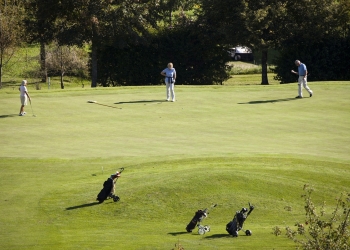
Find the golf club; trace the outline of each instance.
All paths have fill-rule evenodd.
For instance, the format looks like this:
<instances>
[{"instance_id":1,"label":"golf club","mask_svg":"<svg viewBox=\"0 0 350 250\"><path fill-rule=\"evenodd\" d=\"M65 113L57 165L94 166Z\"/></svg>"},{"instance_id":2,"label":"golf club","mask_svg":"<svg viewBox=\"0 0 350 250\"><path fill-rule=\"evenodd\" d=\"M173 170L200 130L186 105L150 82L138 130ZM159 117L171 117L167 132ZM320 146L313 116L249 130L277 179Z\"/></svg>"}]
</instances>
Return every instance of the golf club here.
<instances>
[{"instance_id":1,"label":"golf club","mask_svg":"<svg viewBox=\"0 0 350 250\"><path fill-rule=\"evenodd\" d=\"M35 117L37 116L34 114L31 102L31 100L29 100L32 112L34 118Z\"/></svg>"}]
</instances>

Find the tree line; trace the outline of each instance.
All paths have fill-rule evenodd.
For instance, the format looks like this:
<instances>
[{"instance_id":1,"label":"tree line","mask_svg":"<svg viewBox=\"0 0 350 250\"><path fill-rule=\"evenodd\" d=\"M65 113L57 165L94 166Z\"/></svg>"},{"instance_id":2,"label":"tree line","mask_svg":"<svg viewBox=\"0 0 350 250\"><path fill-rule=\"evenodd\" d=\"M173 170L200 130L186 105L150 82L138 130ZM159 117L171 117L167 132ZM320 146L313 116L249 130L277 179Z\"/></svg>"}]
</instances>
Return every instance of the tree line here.
<instances>
[{"instance_id":1,"label":"tree line","mask_svg":"<svg viewBox=\"0 0 350 250\"><path fill-rule=\"evenodd\" d=\"M56 61L57 74L63 75L68 70L84 73L84 59L88 67L88 73L92 86L146 85L159 84L163 81L158 74L169 62L173 62L178 72L178 82L182 84L220 84L229 78L228 49L239 44L248 46L261 53L262 79L260 84L268 84L267 69L268 50L273 49L279 50L279 55L274 62L276 77L281 83L295 82L294 76L289 73L296 58L307 64L310 75L309 80L350 80L350 0L238 0L234 1L216 0L39 0L0 0L0 85L4 67L18 47L33 44L40 44L40 78L46 82L48 70L54 63L53 57L62 59ZM83 48L88 51L88 58L78 60L80 52L77 48ZM75 57L63 61L64 55ZM56 47L50 51L54 43Z\"/></svg>"}]
</instances>

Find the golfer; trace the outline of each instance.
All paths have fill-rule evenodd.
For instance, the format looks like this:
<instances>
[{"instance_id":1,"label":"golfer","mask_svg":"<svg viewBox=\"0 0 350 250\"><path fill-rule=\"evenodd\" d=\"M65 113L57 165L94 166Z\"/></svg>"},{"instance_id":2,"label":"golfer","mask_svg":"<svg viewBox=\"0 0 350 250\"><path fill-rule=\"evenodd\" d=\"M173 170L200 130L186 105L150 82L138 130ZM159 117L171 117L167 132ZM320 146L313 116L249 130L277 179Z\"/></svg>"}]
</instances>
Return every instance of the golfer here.
<instances>
[{"instance_id":1,"label":"golfer","mask_svg":"<svg viewBox=\"0 0 350 250\"><path fill-rule=\"evenodd\" d=\"M170 63L168 63L167 68L164 69L160 74L164 76L165 76L166 91L167 97L166 101L170 101L170 91L171 93L172 101L175 102L175 97L174 86L176 78L176 71L174 67L173 69L173 65L170 61Z\"/></svg>"},{"instance_id":2,"label":"golfer","mask_svg":"<svg viewBox=\"0 0 350 250\"><path fill-rule=\"evenodd\" d=\"M298 60L297 61L296 59L295 64L298 68L298 72L291 70L291 72L299 76L298 81L298 96L295 97L298 98L303 98L302 92L302 88L301 84L307 90L311 98L313 94L313 91L308 87L307 82L307 75L308 73L306 65Z\"/></svg>"},{"instance_id":3,"label":"golfer","mask_svg":"<svg viewBox=\"0 0 350 250\"><path fill-rule=\"evenodd\" d=\"M24 110L24 106L27 105L27 97L31 102L31 99L28 93L27 88L27 81L25 80L23 80L20 87L19 88L20 94L20 98L21 104L19 116L23 116L27 113Z\"/></svg>"}]
</instances>

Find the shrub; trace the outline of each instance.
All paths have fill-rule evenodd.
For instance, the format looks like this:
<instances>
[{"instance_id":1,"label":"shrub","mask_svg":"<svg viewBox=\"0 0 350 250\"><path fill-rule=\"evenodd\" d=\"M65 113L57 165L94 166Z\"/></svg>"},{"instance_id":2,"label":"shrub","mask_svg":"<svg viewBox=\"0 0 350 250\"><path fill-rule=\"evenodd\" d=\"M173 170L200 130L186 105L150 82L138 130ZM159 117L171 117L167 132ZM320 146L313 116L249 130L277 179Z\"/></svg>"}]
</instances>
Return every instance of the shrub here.
<instances>
[{"instance_id":1,"label":"shrub","mask_svg":"<svg viewBox=\"0 0 350 250\"><path fill-rule=\"evenodd\" d=\"M302 195L305 205L306 216L305 223L297 222L295 225L297 229L293 229L287 225L286 230L286 236L297 244L300 248L307 250L328 250L332 249L343 250L350 250L349 242L350 236L349 230L350 208L350 193L342 193L338 199L337 197L335 207L331 215L327 215L325 211L325 202L320 206L319 212L313 202L311 196L313 189L308 185L304 185L304 190L305 194ZM282 230L277 226L273 228L273 233L277 236L282 234Z\"/></svg>"}]
</instances>

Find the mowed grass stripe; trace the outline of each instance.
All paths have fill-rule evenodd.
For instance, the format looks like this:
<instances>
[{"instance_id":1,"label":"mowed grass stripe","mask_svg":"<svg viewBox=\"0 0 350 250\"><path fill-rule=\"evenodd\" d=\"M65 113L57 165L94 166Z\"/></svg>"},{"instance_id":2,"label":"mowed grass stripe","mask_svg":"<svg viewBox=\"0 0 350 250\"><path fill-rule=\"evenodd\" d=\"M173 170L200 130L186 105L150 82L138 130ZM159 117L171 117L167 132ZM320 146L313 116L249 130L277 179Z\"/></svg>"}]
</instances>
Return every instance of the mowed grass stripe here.
<instances>
[{"instance_id":1,"label":"mowed grass stripe","mask_svg":"<svg viewBox=\"0 0 350 250\"><path fill-rule=\"evenodd\" d=\"M27 117L7 117L2 119L0 134L5 146L0 153L1 157L18 157L17 149L20 141L22 149L21 157L51 157L56 158L137 156L185 154L256 153L264 153L303 154L348 159L350 131L346 128L350 127L348 85L331 85L318 83L310 84L315 92L315 97L294 100L296 85L276 86L240 86L229 87L223 86L195 87L177 86L178 103L164 102L164 88L158 87L142 88L108 89L103 96L101 90L77 90L77 97L68 92L66 96L61 92L33 92L33 106L37 117L31 117L31 111L27 106ZM18 107L18 97L12 94L5 96L6 105L0 108L2 114L16 114ZM116 109L89 103L86 100L95 100L101 103L122 108Z\"/></svg>"},{"instance_id":2,"label":"mowed grass stripe","mask_svg":"<svg viewBox=\"0 0 350 250\"><path fill-rule=\"evenodd\" d=\"M112 171L109 160L100 159L99 163L106 166L107 173L96 173L96 167L87 160L59 160L51 161L35 159L27 159L26 167L34 171L21 171L23 163L7 160L13 167L6 171L6 179L16 176L27 181L15 184L8 182L0 185L5 195L10 190L15 190L19 195L11 195L3 196L7 201L1 201L2 209L7 214L0 219L6 227L8 241L2 238L3 246L15 246L30 249L60 248L73 249L81 245L91 249L99 244L102 249L113 247L128 249L161 249L165 246L170 246L178 240L190 249L210 249L214 246L218 249L230 249L234 243L238 249L246 247L282 248L291 245L285 238L272 236L272 227L276 225L291 225L295 222L303 219L303 206L300 198L303 184L310 183L316 187L315 202L319 204L324 200L331 204L338 193L349 186L349 165L324 161L263 156L259 157L211 157L182 159L167 161L163 160L141 164L131 165L130 161L120 160L119 164L130 162L117 185L117 193L122 197L119 203L108 201L100 205L91 205L108 173ZM248 204L248 200L257 207L246 222L246 227L254 232L254 237L247 239L243 237L237 240L226 236L225 225L232 217L235 211ZM185 227L197 209L208 207L214 203L219 203L204 222L211 226L212 232L200 237L195 234L183 234ZM22 245L11 236L20 232L27 245ZM118 241L105 240L118 236ZM293 211L287 211L285 207L291 207ZM325 209L332 209L330 205Z\"/></svg>"}]
</instances>

